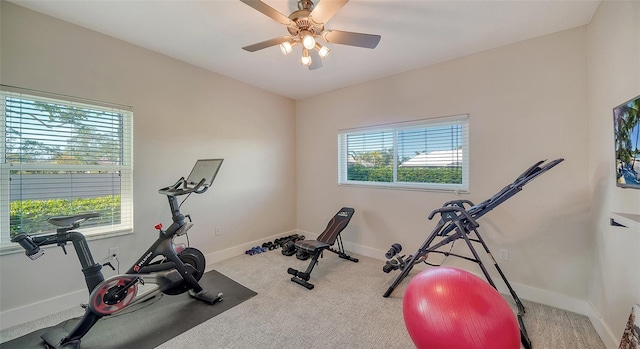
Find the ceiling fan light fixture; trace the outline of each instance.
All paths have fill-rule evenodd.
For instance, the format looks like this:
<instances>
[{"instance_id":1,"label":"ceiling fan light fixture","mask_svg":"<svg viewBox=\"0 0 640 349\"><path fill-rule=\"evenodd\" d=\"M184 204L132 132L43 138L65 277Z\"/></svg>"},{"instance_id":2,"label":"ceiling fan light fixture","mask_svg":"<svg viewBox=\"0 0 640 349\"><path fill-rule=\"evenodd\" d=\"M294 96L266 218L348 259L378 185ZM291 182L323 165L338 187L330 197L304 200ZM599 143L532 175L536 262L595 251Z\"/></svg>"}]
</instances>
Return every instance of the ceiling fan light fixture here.
<instances>
[{"instance_id":1,"label":"ceiling fan light fixture","mask_svg":"<svg viewBox=\"0 0 640 349\"><path fill-rule=\"evenodd\" d=\"M283 54L285 56L292 52L293 48L297 45L297 42L295 41L287 41L285 42L280 44L280 49Z\"/></svg>"},{"instance_id":2,"label":"ceiling fan light fixture","mask_svg":"<svg viewBox=\"0 0 640 349\"><path fill-rule=\"evenodd\" d=\"M316 43L315 39L312 34L312 33L306 30L305 30L300 33L301 40L303 45L306 49L310 50L314 48Z\"/></svg>"},{"instance_id":3,"label":"ceiling fan light fixture","mask_svg":"<svg viewBox=\"0 0 640 349\"><path fill-rule=\"evenodd\" d=\"M304 48L303 47L302 54L300 61L303 66L307 66L311 65L312 61L310 56L309 55L308 49Z\"/></svg>"},{"instance_id":4,"label":"ceiling fan light fixture","mask_svg":"<svg viewBox=\"0 0 640 349\"><path fill-rule=\"evenodd\" d=\"M323 59L330 53L330 49L327 47L320 44L316 42L315 47L318 52L319 56Z\"/></svg>"}]
</instances>

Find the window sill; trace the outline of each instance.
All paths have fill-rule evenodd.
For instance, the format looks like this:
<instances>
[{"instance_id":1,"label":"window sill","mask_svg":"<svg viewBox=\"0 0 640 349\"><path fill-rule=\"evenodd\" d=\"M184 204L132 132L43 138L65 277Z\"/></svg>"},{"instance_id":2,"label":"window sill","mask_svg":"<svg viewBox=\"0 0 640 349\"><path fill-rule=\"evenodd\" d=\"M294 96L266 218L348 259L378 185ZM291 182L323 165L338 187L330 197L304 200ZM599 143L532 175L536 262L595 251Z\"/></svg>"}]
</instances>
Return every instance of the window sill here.
<instances>
[{"instance_id":1,"label":"window sill","mask_svg":"<svg viewBox=\"0 0 640 349\"><path fill-rule=\"evenodd\" d=\"M460 189L441 187L443 188L427 187L419 187L406 185L393 185L381 182L377 182L381 184L373 183L375 184L365 183L339 183L338 186L378 189L400 190L411 191L440 192L443 193L466 194L470 192L466 189Z\"/></svg>"},{"instance_id":2,"label":"window sill","mask_svg":"<svg viewBox=\"0 0 640 349\"><path fill-rule=\"evenodd\" d=\"M92 241L121 236L133 234L133 230L122 230L124 231L119 231L103 233L96 233L89 235L85 235L86 241ZM21 252L24 253L24 249L16 243L8 243L0 246L0 256L2 256ZM56 245L49 245L47 246L40 247L46 249L59 247Z\"/></svg>"}]
</instances>

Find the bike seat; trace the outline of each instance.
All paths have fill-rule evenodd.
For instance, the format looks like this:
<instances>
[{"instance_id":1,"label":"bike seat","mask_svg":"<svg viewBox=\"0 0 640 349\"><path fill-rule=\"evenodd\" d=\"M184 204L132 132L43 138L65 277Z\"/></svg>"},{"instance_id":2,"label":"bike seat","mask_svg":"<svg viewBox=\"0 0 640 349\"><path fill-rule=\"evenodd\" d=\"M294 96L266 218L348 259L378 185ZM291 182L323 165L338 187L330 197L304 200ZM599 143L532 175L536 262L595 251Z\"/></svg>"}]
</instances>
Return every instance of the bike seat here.
<instances>
[{"instance_id":1,"label":"bike seat","mask_svg":"<svg viewBox=\"0 0 640 349\"><path fill-rule=\"evenodd\" d=\"M53 225L61 227L78 227L80 224L89 219L101 216L101 214L96 212L86 213L64 216L57 216L48 218L47 222Z\"/></svg>"}]
</instances>

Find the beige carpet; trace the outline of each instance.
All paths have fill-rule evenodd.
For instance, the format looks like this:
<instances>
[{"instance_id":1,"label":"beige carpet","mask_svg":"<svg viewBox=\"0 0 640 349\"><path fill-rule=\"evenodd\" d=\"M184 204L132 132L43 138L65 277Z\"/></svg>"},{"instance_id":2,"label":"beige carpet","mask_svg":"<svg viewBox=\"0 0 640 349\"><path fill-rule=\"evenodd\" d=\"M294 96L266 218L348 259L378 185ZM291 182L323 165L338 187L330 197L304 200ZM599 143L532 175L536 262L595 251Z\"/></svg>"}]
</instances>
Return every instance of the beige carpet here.
<instances>
[{"instance_id":1,"label":"beige carpet","mask_svg":"<svg viewBox=\"0 0 640 349\"><path fill-rule=\"evenodd\" d=\"M383 261L357 255L361 262L355 263L338 258L335 254L327 253L313 272L310 281L316 287L311 291L290 281L286 271L289 266L299 270L305 270L309 262L283 256L278 249L254 256L243 255L215 264L213 268L258 293L258 295L161 345L163 349L186 348L410 348L413 344L405 328L402 315L402 295L411 275L404 280L388 299L381 296L396 276L397 272L386 274L382 272ZM524 319L534 349L604 349L605 347L587 318L577 314L523 300L527 313ZM72 310L29 324L0 331L0 340L5 341L31 331L36 327L59 322L61 317L77 316L79 310Z\"/></svg>"}]
</instances>

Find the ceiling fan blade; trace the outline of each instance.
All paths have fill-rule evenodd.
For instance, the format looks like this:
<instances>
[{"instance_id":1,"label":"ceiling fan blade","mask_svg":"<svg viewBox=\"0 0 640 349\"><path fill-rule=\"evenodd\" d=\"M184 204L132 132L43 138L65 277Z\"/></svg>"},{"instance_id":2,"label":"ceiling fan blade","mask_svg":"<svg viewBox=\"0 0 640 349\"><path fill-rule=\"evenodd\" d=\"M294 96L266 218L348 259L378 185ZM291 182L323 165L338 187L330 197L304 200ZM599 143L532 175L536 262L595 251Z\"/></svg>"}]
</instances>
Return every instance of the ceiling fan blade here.
<instances>
[{"instance_id":1,"label":"ceiling fan blade","mask_svg":"<svg viewBox=\"0 0 640 349\"><path fill-rule=\"evenodd\" d=\"M270 6L259 0L239 0L242 2L280 23L287 26L292 24L292 21L288 17L276 10Z\"/></svg>"},{"instance_id":2,"label":"ceiling fan blade","mask_svg":"<svg viewBox=\"0 0 640 349\"><path fill-rule=\"evenodd\" d=\"M290 38L289 36L284 36L282 37L275 38L261 42L251 45L243 47L243 49L250 52L254 52L265 48L273 46L278 45L291 39Z\"/></svg>"},{"instance_id":3,"label":"ceiling fan blade","mask_svg":"<svg viewBox=\"0 0 640 349\"><path fill-rule=\"evenodd\" d=\"M309 17L312 21L318 24L323 24L329 21L349 0L321 0L314 8L310 14Z\"/></svg>"},{"instance_id":4,"label":"ceiling fan blade","mask_svg":"<svg viewBox=\"0 0 640 349\"><path fill-rule=\"evenodd\" d=\"M340 44L360 47L373 49L377 46L381 38L380 35L367 34L334 30L327 30L322 33L322 38L326 41L330 43Z\"/></svg>"},{"instance_id":5,"label":"ceiling fan blade","mask_svg":"<svg viewBox=\"0 0 640 349\"><path fill-rule=\"evenodd\" d=\"M321 57L320 56L316 50L310 50L309 53L312 61L308 68L309 70L313 70L321 68L323 66Z\"/></svg>"}]
</instances>

